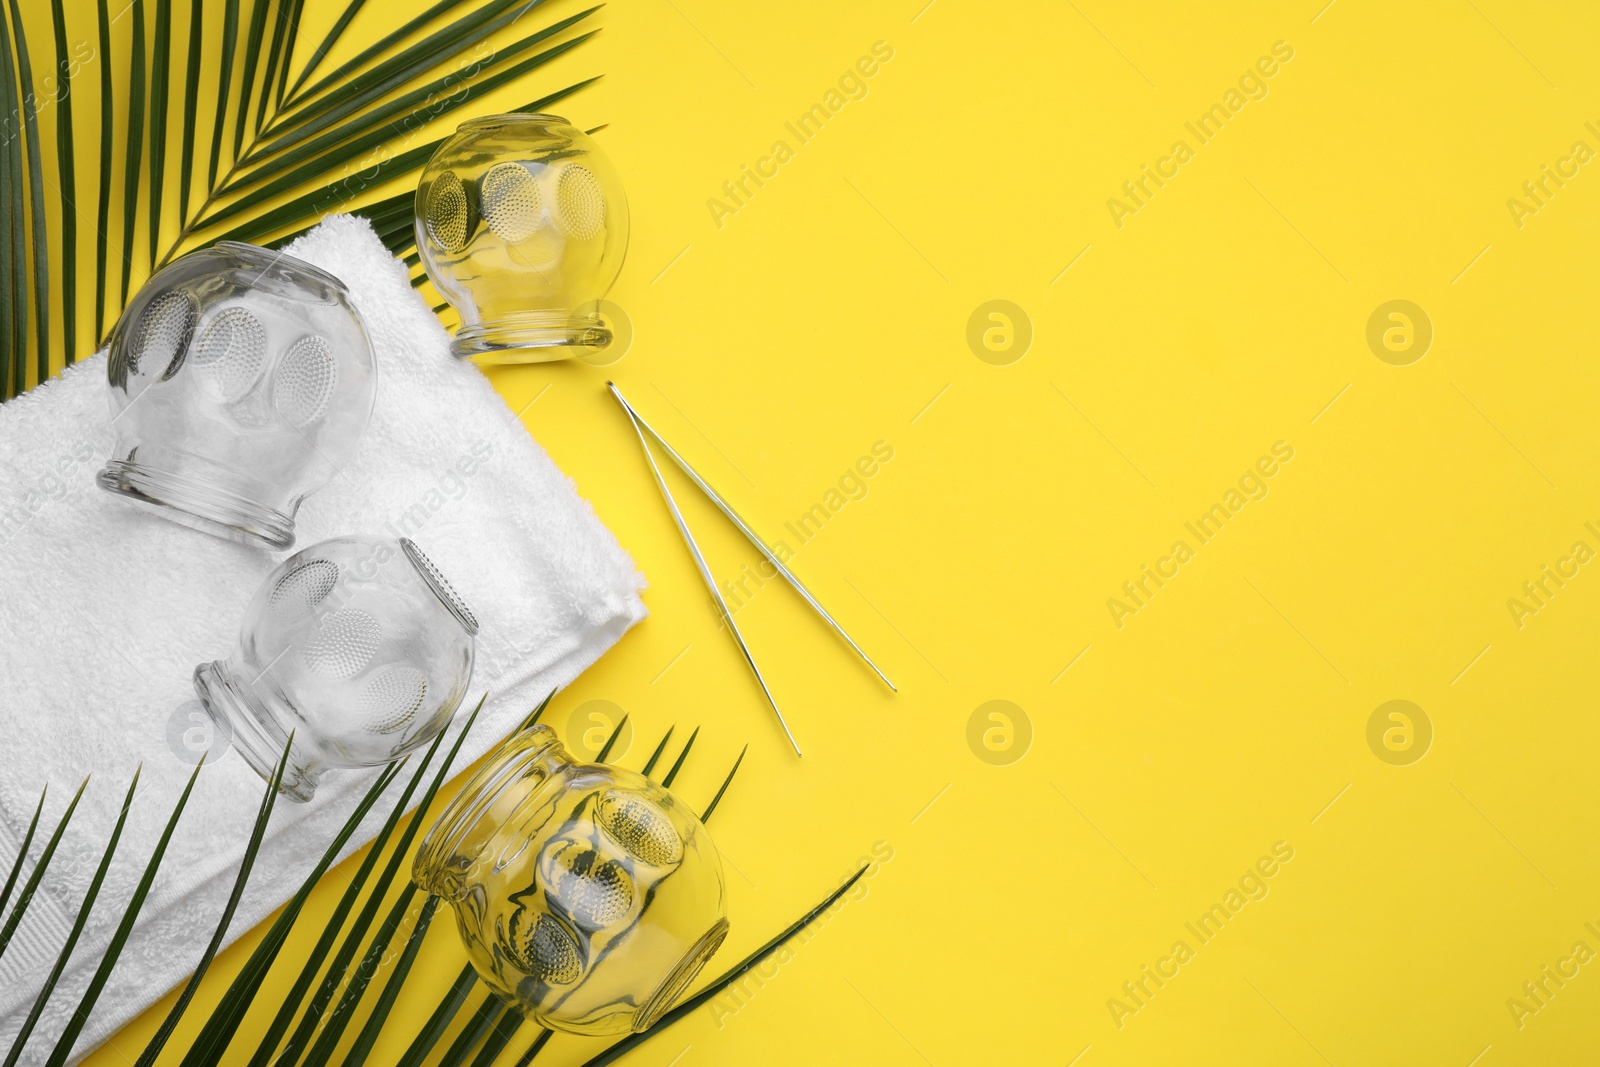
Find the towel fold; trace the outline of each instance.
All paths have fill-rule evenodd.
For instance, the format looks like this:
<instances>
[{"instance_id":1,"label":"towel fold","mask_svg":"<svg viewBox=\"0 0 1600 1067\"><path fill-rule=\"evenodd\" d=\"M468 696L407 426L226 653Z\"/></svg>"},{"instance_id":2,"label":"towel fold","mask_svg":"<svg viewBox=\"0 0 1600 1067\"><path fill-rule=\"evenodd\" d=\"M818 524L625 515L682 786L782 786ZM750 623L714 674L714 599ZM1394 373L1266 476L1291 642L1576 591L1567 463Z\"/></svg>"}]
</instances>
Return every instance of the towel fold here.
<instances>
[{"instance_id":1,"label":"towel fold","mask_svg":"<svg viewBox=\"0 0 1600 1067\"><path fill-rule=\"evenodd\" d=\"M218 540L140 511L91 484L111 445L103 353L0 408L0 722L0 864L10 865L45 784L51 785L34 856L84 775L94 775L26 918L0 963L0 1051L9 1048L71 926L136 766L144 769L118 852L79 945L20 1062L42 1063L74 1010L194 762L185 744L194 665L230 654L250 594L284 555ZM286 249L342 279L365 320L380 367L374 414L357 459L299 509L296 549L338 534L368 532L411 537L448 577L481 621L470 701L486 690L490 697L456 764L459 770L486 751L551 689L567 684L644 616L643 580L624 551L476 369L447 355L448 337L364 219L335 215ZM265 784L236 754L209 758L132 936L74 1052L81 1057L187 975L220 915ZM309 805L280 801L229 936L248 931L293 893L377 772L331 771ZM345 853L375 834L389 806L381 800Z\"/></svg>"}]
</instances>

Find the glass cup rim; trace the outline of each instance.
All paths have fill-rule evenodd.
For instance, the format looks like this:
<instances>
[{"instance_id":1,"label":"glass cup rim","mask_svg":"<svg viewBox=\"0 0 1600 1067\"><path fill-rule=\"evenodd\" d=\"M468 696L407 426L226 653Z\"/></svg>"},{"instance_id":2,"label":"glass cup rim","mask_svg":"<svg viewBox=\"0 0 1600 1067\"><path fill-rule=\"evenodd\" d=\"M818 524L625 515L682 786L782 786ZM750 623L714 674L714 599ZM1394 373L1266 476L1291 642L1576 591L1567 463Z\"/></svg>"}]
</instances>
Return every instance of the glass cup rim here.
<instances>
[{"instance_id":1,"label":"glass cup rim","mask_svg":"<svg viewBox=\"0 0 1600 1067\"><path fill-rule=\"evenodd\" d=\"M458 127L458 131L476 130L487 127L510 124L572 125L566 118L551 113L535 112L511 112L476 117L462 122Z\"/></svg>"},{"instance_id":2,"label":"glass cup rim","mask_svg":"<svg viewBox=\"0 0 1600 1067\"><path fill-rule=\"evenodd\" d=\"M284 252L245 242L224 240L216 242L212 247L228 251L266 266L285 264L316 279L331 284L340 294L349 295L349 289L341 279L329 272L309 262Z\"/></svg>"}]
</instances>

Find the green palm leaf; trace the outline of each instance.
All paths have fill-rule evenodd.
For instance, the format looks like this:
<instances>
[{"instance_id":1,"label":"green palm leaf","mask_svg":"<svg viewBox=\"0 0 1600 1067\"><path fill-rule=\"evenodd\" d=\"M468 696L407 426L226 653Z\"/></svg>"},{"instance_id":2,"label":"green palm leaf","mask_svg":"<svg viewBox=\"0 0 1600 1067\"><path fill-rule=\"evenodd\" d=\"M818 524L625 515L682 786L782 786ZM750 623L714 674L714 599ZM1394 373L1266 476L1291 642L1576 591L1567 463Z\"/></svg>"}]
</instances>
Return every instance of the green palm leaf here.
<instances>
[{"instance_id":1,"label":"green palm leaf","mask_svg":"<svg viewBox=\"0 0 1600 1067\"><path fill-rule=\"evenodd\" d=\"M250 1062L250 1067L260 1067L270 1059L293 1020L296 1011L303 1000L345 920L359 896L422 773L438 744L437 738L400 800L368 850L368 854L329 918L320 937L308 955L296 981L289 991ZM298 1046L291 1040L290 1049ZM296 1038L303 1040L303 1035L297 1033Z\"/></svg>"},{"instance_id":2,"label":"green palm leaf","mask_svg":"<svg viewBox=\"0 0 1600 1067\"><path fill-rule=\"evenodd\" d=\"M282 947L306 900L361 820L403 765L403 761L388 768L372 787L296 894L289 902L230 988L182 1062L184 1067L219 1063L232 1038ZM484 703L481 701L467 721L436 781L437 786ZM406 797L396 807L403 812Z\"/></svg>"},{"instance_id":3,"label":"green palm leaf","mask_svg":"<svg viewBox=\"0 0 1600 1067\"><path fill-rule=\"evenodd\" d=\"M149 117L150 158L148 219L149 225L149 256L152 261L158 256L166 150L166 121L170 67L171 29L171 0L156 0L155 30L152 45Z\"/></svg>"},{"instance_id":4,"label":"green palm leaf","mask_svg":"<svg viewBox=\"0 0 1600 1067\"><path fill-rule=\"evenodd\" d=\"M182 1061L185 1067L219 1062L267 972L276 958L307 897L378 798L403 767L403 761L387 768L374 782L296 894L288 903L229 988ZM148 1047L136 1067L148 1067L155 1057ZM176 1015L181 1016L181 1003L173 1008ZM270 792L275 796L277 791L275 782ZM224 915L224 923L231 915L231 910ZM213 942L219 942L222 928Z\"/></svg>"},{"instance_id":5,"label":"green palm leaf","mask_svg":"<svg viewBox=\"0 0 1600 1067\"><path fill-rule=\"evenodd\" d=\"M477 981L477 974L469 963L459 974L448 992L431 1015L395 1067L419 1067L437 1045Z\"/></svg>"},{"instance_id":6,"label":"green palm leaf","mask_svg":"<svg viewBox=\"0 0 1600 1067\"><path fill-rule=\"evenodd\" d=\"M515 1067L527 1067L553 1036L554 1032L548 1029L544 1029L516 1063Z\"/></svg>"},{"instance_id":7,"label":"green palm leaf","mask_svg":"<svg viewBox=\"0 0 1600 1067\"><path fill-rule=\"evenodd\" d=\"M59 1039L45 1067L63 1067L104 986L109 979L141 909L180 817L187 804L196 780L205 763L203 755L191 775L149 859L121 920L78 1006Z\"/></svg>"},{"instance_id":8,"label":"green palm leaf","mask_svg":"<svg viewBox=\"0 0 1600 1067\"><path fill-rule=\"evenodd\" d=\"M185 83L183 129L181 145L179 208L180 218L186 214L189 204L194 157L202 41L204 24L204 0L192 0L188 37L187 78Z\"/></svg>"},{"instance_id":9,"label":"green palm leaf","mask_svg":"<svg viewBox=\"0 0 1600 1067\"><path fill-rule=\"evenodd\" d=\"M23 1024L4 1063L4 1067L14 1067L20 1056L78 942L117 848L134 796L142 769L142 764L132 778L122 807L104 851L99 865L88 887L70 931L55 962Z\"/></svg>"},{"instance_id":10,"label":"green palm leaf","mask_svg":"<svg viewBox=\"0 0 1600 1067\"><path fill-rule=\"evenodd\" d=\"M0 892L0 914L3 914L23 865L36 830L48 792L48 785L42 791L35 811L3 888Z\"/></svg>"},{"instance_id":11,"label":"green palm leaf","mask_svg":"<svg viewBox=\"0 0 1600 1067\"><path fill-rule=\"evenodd\" d=\"M319 1067L327 1063L365 994L371 976L377 969L417 892L413 884L407 883L394 902L363 957L331 1017L305 1059L306 1067ZM375 898L381 899L381 891L374 889ZM404 851L397 849L397 856ZM286 1063L280 1057L279 1064Z\"/></svg>"},{"instance_id":12,"label":"green palm leaf","mask_svg":"<svg viewBox=\"0 0 1600 1067\"><path fill-rule=\"evenodd\" d=\"M372 93L353 95L328 112L263 145L244 161L248 165L329 130L295 151L254 169L221 190L224 194L247 186L368 130L426 116L436 117L541 66L588 39L592 32L451 95L450 89L477 76L489 63L472 64L405 94L356 119L350 118L384 94ZM493 62L504 61L570 27L600 9L600 4L529 36L494 54Z\"/></svg>"},{"instance_id":13,"label":"green palm leaf","mask_svg":"<svg viewBox=\"0 0 1600 1067\"><path fill-rule=\"evenodd\" d=\"M426 898L416 924L408 936L406 945L374 1007L343 1063L343 1067L361 1067L370 1055L379 1034L387 1021L393 1005L408 977L439 902L439 897L430 895Z\"/></svg>"},{"instance_id":14,"label":"green palm leaf","mask_svg":"<svg viewBox=\"0 0 1600 1067\"><path fill-rule=\"evenodd\" d=\"M272 86L274 82L291 19L295 17L293 0L282 0L272 5L275 15L272 38L267 51L267 61L258 98L254 129L261 129L265 121Z\"/></svg>"},{"instance_id":15,"label":"green palm leaf","mask_svg":"<svg viewBox=\"0 0 1600 1067\"><path fill-rule=\"evenodd\" d=\"M284 43L273 100L275 105L281 107L285 93L290 62L297 40L300 16L303 10L304 0L289 0L292 5L288 15L288 27Z\"/></svg>"},{"instance_id":16,"label":"green palm leaf","mask_svg":"<svg viewBox=\"0 0 1600 1067\"><path fill-rule=\"evenodd\" d=\"M671 768L662 780L663 788L670 788L684 764L698 737L700 731L698 726L693 732Z\"/></svg>"},{"instance_id":17,"label":"green palm leaf","mask_svg":"<svg viewBox=\"0 0 1600 1067\"><path fill-rule=\"evenodd\" d=\"M323 40L308 59L295 82L285 95L292 102L294 95L318 66L341 37L366 0L350 0L345 9Z\"/></svg>"},{"instance_id":18,"label":"green palm leaf","mask_svg":"<svg viewBox=\"0 0 1600 1067\"><path fill-rule=\"evenodd\" d=\"M417 811L391 854L383 872L368 894L368 901L348 932L323 981L278 1063L286 1066L297 1062L297 1050L305 1047L313 1030L344 977L402 861L409 858L411 845L427 814L483 704L482 699L467 721L418 805ZM341 1000L340 1009L325 1028L319 1043L323 1051L312 1060L323 1062L342 1034L346 1022L365 987L365 982L351 985L346 994L349 1004ZM387 828L391 830L409 804L410 797L444 735L441 731L404 793L395 805ZM381 852L382 843L375 843L368 857L373 859ZM360 875L356 882L365 884L366 876ZM414 886L401 894L408 898Z\"/></svg>"},{"instance_id":19,"label":"green palm leaf","mask_svg":"<svg viewBox=\"0 0 1600 1067\"><path fill-rule=\"evenodd\" d=\"M595 762L604 764L629 720L629 716L625 714L615 727L596 757Z\"/></svg>"},{"instance_id":20,"label":"green palm leaf","mask_svg":"<svg viewBox=\"0 0 1600 1067\"><path fill-rule=\"evenodd\" d=\"M0 250L0 308L11 328L9 340L0 356L0 378L15 392L21 392L24 372L23 362L26 338L25 210L22 167L16 128L22 117L18 104L9 22L4 11L0 11L0 104L4 107L5 135L0 144L0 185L4 186L0 207L5 224L4 245Z\"/></svg>"},{"instance_id":21,"label":"green palm leaf","mask_svg":"<svg viewBox=\"0 0 1600 1067\"><path fill-rule=\"evenodd\" d=\"M0 956L3 956L31 902L88 783L89 779L85 778L74 795L41 854L15 905L3 928L0 928Z\"/></svg>"},{"instance_id":22,"label":"green palm leaf","mask_svg":"<svg viewBox=\"0 0 1600 1067\"><path fill-rule=\"evenodd\" d=\"M281 124L304 121L333 106L335 101L346 94L358 94L378 85L388 84L392 88L411 80L417 70L424 69L430 60L459 54L467 48L513 22L528 10L545 0L489 0L486 4L367 70L345 77L344 68L338 74L337 93L329 91L319 99L297 103ZM523 6L509 15L501 16L506 9L519 2ZM331 75L320 84L326 84L335 76Z\"/></svg>"},{"instance_id":23,"label":"green palm leaf","mask_svg":"<svg viewBox=\"0 0 1600 1067\"><path fill-rule=\"evenodd\" d=\"M77 216L72 104L70 85L71 69L63 0L52 0L52 25L56 54L56 75L60 81L55 100L58 111L57 134L58 183L61 204L62 302L63 343L68 365L74 361L77 343L76 318L77 268Z\"/></svg>"},{"instance_id":24,"label":"green palm leaf","mask_svg":"<svg viewBox=\"0 0 1600 1067\"><path fill-rule=\"evenodd\" d=\"M250 1062L255 1067L271 1061L280 1067L326 1067L348 1028L357 1021L362 1000L403 927L420 890L406 882L374 931L373 923L483 705L481 700L430 779L407 826L389 846L403 814L442 745L443 734L436 738L411 776L300 971L300 975ZM205 1067L235 1060L228 1047L280 953L307 899L347 841L404 766L405 760L380 773L293 898L285 905L184 1054L183 1067ZM469 965L459 972L398 1062L404 1067L435 1061L442 1067L490 1067L527 1024L521 1014L489 994L479 1000L442 1053L437 1053L479 981ZM250 873L274 805L290 749L286 746L263 797L228 903L192 977L138 1062L149 1067L167 1045L220 947ZM58 1038L46 1067L64 1064L125 944L200 770L196 768L172 813L117 930L66 1031ZM392 1022L392 1009L413 968L440 901L426 896L395 964L342 1063L358 1067L369 1061L379 1034ZM813 921L855 883L861 871L829 897L643 1034L630 1035L589 1062L588 1067L609 1063L705 1004ZM136 775L95 877L81 905L75 926L11 1053L14 1062L64 968L99 892L138 780ZM85 788L81 786L44 850L0 939L2 950L37 887ZM279 1049L281 1038L342 929L343 939L294 1033ZM15 885L42 813L43 796L0 897L1 909ZM740 753L701 817L708 822L727 793L748 749ZM529 1065L553 1035L542 1027L518 1059L518 1067ZM699 734L694 732L678 755L667 778L681 772ZM523 720L520 730L538 722L556 694L551 693ZM645 765L648 774L663 757L673 731L669 729ZM611 732L599 758L607 758L627 725L626 716ZM347 930L344 923L363 893L366 902Z\"/></svg>"},{"instance_id":25,"label":"green palm leaf","mask_svg":"<svg viewBox=\"0 0 1600 1067\"><path fill-rule=\"evenodd\" d=\"M226 0L222 35L218 87L218 100L208 166L208 186L214 190L217 186L217 177L231 87L234 56L236 48L239 19L239 0ZM186 202L183 212L184 219L188 217L188 206Z\"/></svg>"},{"instance_id":26,"label":"green palm leaf","mask_svg":"<svg viewBox=\"0 0 1600 1067\"><path fill-rule=\"evenodd\" d=\"M517 733L537 724L542 715L554 698L557 691L553 689L533 710L518 727Z\"/></svg>"},{"instance_id":27,"label":"green palm leaf","mask_svg":"<svg viewBox=\"0 0 1600 1067\"><path fill-rule=\"evenodd\" d=\"M492 1028L472 1062L471 1067L490 1067L527 1019L515 1007L502 1005L502 1009ZM459 1057L452 1058L448 1055L441 1060L440 1067L454 1067L461 1063L471 1049L464 1049Z\"/></svg>"},{"instance_id":28,"label":"green palm leaf","mask_svg":"<svg viewBox=\"0 0 1600 1067\"><path fill-rule=\"evenodd\" d=\"M439 0L436 3L325 76L311 88L302 93L297 89L289 94L285 105L290 108L296 107L305 97L313 97L335 83L342 84L345 76L354 71L361 69L446 11L459 5L460 0ZM300 80L310 75L309 67Z\"/></svg>"},{"instance_id":29,"label":"green palm leaf","mask_svg":"<svg viewBox=\"0 0 1600 1067\"><path fill-rule=\"evenodd\" d=\"M615 1061L636 1047L698 1010L729 986L758 965L786 942L810 925L858 881L869 868L864 865L849 879L788 927L696 994L666 1013L650 1028L640 1033L630 1034L600 1054L584 1062L583 1067L602 1067Z\"/></svg>"},{"instance_id":30,"label":"green palm leaf","mask_svg":"<svg viewBox=\"0 0 1600 1067\"><path fill-rule=\"evenodd\" d=\"M184 1014L206 972L219 949L247 881L279 791L282 775L292 749L293 738L292 733L284 746L284 750L263 795L232 891L210 941L178 999L137 1061L136 1067L149 1067L159 1055Z\"/></svg>"},{"instance_id":31,"label":"green palm leaf","mask_svg":"<svg viewBox=\"0 0 1600 1067\"><path fill-rule=\"evenodd\" d=\"M647 777L650 775L663 754L673 734L675 727L669 727L664 735L641 770L642 774Z\"/></svg>"},{"instance_id":32,"label":"green palm leaf","mask_svg":"<svg viewBox=\"0 0 1600 1067\"><path fill-rule=\"evenodd\" d=\"M233 158L240 158L244 143L244 135L260 57L268 9L272 0L253 0L251 19L245 49L244 63L239 102L237 107L233 146Z\"/></svg>"},{"instance_id":33,"label":"green palm leaf","mask_svg":"<svg viewBox=\"0 0 1600 1067\"><path fill-rule=\"evenodd\" d=\"M250 221L213 239L211 243L222 241L260 241L286 226L315 218L332 209L362 213L362 209L351 206L368 188L379 186L389 179L418 170L445 140L441 138L400 154L387 158L359 176L346 177L258 215ZM247 208L234 204L188 225L179 239L224 219L260 206L287 189L286 185L271 195L251 194ZM599 80L595 76L510 110L515 113L537 112ZM402 250L405 244L385 243L392 253ZM410 199L414 194L402 194Z\"/></svg>"},{"instance_id":34,"label":"green palm leaf","mask_svg":"<svg viewBox=\"0 0 1600 1067\"><path fill-rule=\"evenodd\" d=\"M127 142L124 175L123 260L120 306L125 306L128 299L133 263L134 248L133 233L136 219L140 185L141 152L144 138L145 74L145 24L143 0L132 0L133 35L128 100Z\"/></svg>"},{"instance_id":35,"label":"green palm leaf","mask_svg":"<svg viewBox=\"0 0 1600 1067\"><path fill-rule=\"evenodd\" d=\"M748 744L741 751L739 756L710 803L700 815L701 822L705 823L709 821L738 771L748 751Z\"/></svg>"},{"instance_id":36,"label":"green palm leaf","mask_svg":"<svg viewBox=\"0 0 1600 1067\"><path fill-rule=\"evenodd\" d=\"M38 375L41 382L49 375L49 283L48 246L43 189L43 166L37 119L37 99L24 26L18 0L9 0L16 42L17 68L24 92L20 113L27 151L28 200L31 211L31 239L33 275L31 290L33 295ZM14 356L20 362L23 350L19 347Z\"/></svg>"},{"instance_id":37,"label":"green palm leaf","mask_svg":"<svg viewBox=\"0 0 1600 1067\"><path fill-rule=\"evenodd\" d=\"M479 1045L494 1026L505 1004L493 993L488 993L474 1011L463 1028L441 1058L439 1067L457 1067L473 1049Z\"/></svg>"},{"instance_id":38,"label":"green palm leaf","mask_svg":"<svg viewBox=\"0 0 1600 1067\"><path fill-rule=\"evenodd\" d=\"M402 121L387 124L313 159L282 177L197 221L192 230L203 230L218 222L255 208L361 158L372 148L395 139L403 133L406 123ZM574 46L591 35L586 35L577 41L566 43L528 61L536 67ZM434 108L436 113L448 112L476 97L479 87L472 87L460 94L460 99L443 108ZM430 143L422 148L405 154L418 157L419 165L432 155L441 140ZM260 167L259 172L274 173L288 164L280 160ZM488 79L482 92L499 86L499 80ZM419 115L429 110L429 105L423 103L413 113ZM251 180L241 180L238 185L251 185L258 172L252 172ZM285 159L293 162L298 153L290 153ZM571 92L581 88L580 83L563 92ZM346 191L334 186L341 194Z\"/></svg>"},{"instance_id":39,"label":"green palm leaf","mask_svg":"<svg viewBox=\"0 0 1600 1067\"><path fill-rule=\"evenodd\" d=\"M96 243L95 339L105 335L106 283L108 272L109 232L109 215L113 169L114 131L114 84L112 74L110 23L107 0L97 0L98 32L101 84L99 121L101 128L99 167L99 191L97 207L97 231L101 238Z\"/></svg>"}]
</instances>

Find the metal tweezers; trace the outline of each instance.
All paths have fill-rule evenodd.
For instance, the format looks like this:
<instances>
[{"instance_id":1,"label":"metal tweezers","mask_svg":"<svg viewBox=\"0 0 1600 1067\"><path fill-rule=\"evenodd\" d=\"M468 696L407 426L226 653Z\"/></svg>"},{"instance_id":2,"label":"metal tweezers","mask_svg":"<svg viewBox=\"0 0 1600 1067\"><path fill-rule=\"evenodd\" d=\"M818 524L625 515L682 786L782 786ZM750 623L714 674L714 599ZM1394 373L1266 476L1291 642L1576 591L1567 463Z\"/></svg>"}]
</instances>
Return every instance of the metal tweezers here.
<instances>
[{"instance_id":1,"label":"metal tweezers","mask_svg":"<svg viewBox=\"0 0 1600 1067\"><path fill-rule=\"evenodd\" d=\"M629 417L666 504L729 631L733 636L797 756L801 751L719 589L707 563L678 506L655 459L650 443L652 437L672 460L717 507L815 611L876 674L891 691L897 691L893 683L825 609L807 588L775 555L751 527L713 487L707 483L667 441L637 413L613 382L607 381L607 387Z\"/></svg>"}]
</instances>

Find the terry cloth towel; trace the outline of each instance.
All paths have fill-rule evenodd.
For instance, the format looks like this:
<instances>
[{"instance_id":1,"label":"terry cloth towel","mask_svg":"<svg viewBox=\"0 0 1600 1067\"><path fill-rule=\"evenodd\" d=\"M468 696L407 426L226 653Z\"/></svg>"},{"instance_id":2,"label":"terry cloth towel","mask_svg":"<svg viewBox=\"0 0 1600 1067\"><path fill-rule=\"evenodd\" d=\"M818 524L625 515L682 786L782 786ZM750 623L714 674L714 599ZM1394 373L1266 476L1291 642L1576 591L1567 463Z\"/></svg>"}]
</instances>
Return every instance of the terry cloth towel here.
<instances>
[{"instance_id":1,"label":"terry cloth towel","mask_svg":"<svg viewBox=\"0 0 1600 1067\"><path fill-rule=\"evenodd\" d=\"M21 1062L43 1063L80 999L196 759L183 748L195 665L231 654L248 598L284 555L225 542L148 514L91 484L111 446L104 352L0 408L0 734L0 879L15 855L44 785L51 789L31 852L36 856L84 775L92 780L20 930L0 961L0 1051L9 1049L69 931L137 765L144 769L121 843L93 914ZM449 579L480 620L473 684L454 729L485 690L490 697L455 766L463 769L505 735L546 694L572 680L644 616L642 575L476 367L448 356L448 336L364 219L335 215L285 249L344 280L369 332L380 368L374 412L358 458L299 509L295 549L341 534L367 532L412 537ZM131 939L74 1051L81 1057L188 975L222 912L265 784L235 753L208 758ZM333 771L326 773L312 803L278 802L229 937L250 929L293 894L377 772ZM407 777L403 774L344 851L348 854L375 833Z\"/></svg>"}]
</instances>

